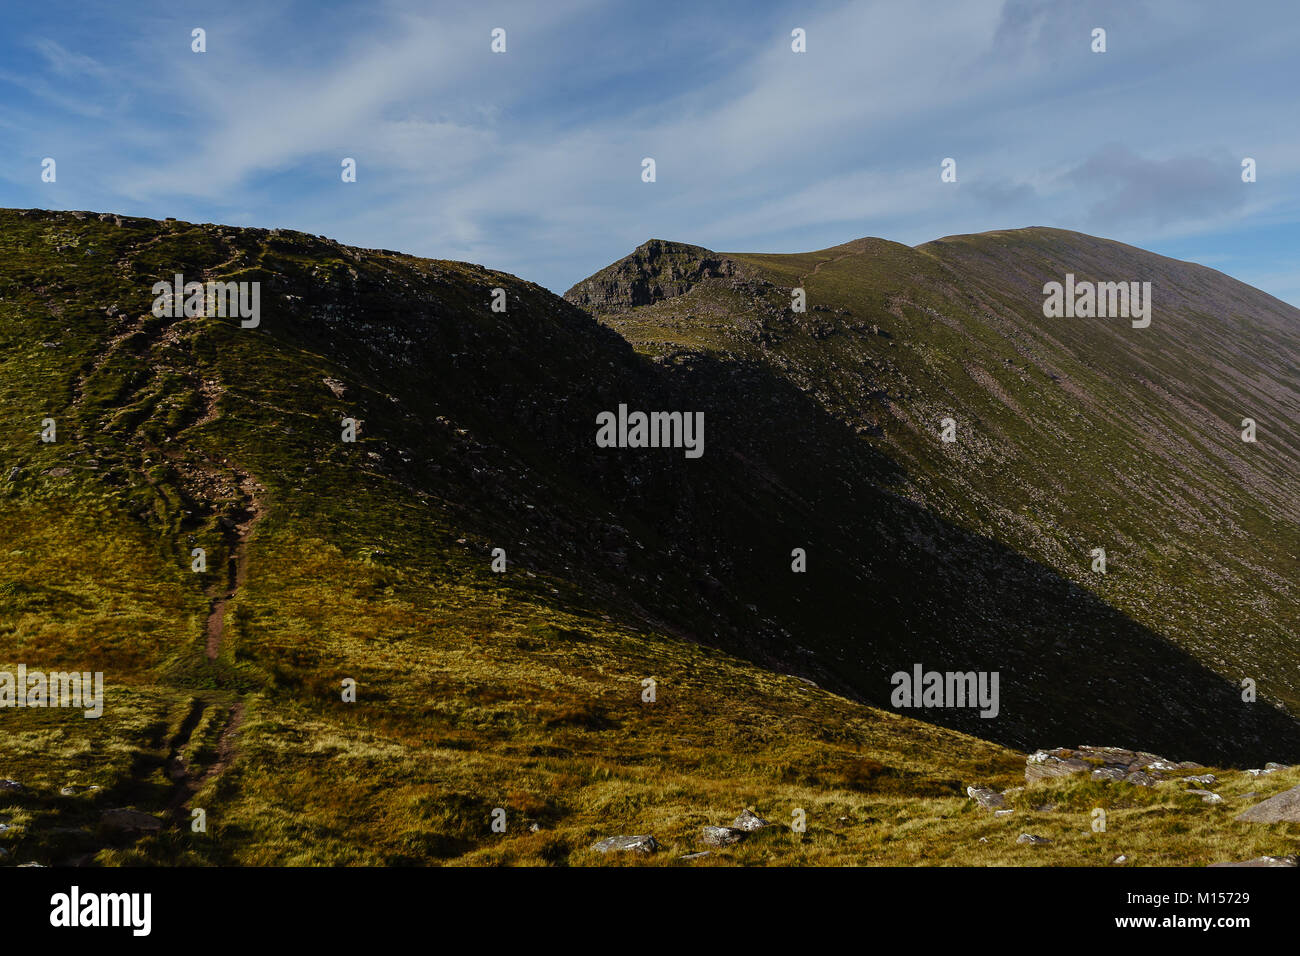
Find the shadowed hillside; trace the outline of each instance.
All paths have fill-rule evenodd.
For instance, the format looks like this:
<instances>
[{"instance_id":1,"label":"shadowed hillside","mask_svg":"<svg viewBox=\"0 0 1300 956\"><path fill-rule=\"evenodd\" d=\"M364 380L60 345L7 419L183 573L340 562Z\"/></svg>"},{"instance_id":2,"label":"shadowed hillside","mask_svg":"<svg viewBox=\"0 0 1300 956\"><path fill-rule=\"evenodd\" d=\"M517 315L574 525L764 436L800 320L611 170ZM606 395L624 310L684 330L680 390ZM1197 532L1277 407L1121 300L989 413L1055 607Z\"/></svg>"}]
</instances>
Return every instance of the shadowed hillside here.
<instances>
[{"instance_id":1,"label":"shadowed hillside","mask_svg":"<svg viewBox=\"0 0 1300 956\"><path fill-rule=\"evenodd\" d=\"M807 395L904 476L885 488L956 525L992 539L1062 576L1236 683L1251 677L1264 695L1293 709L1300 700L1300 600L1296 572L1300 567L1300 437L1295 424L1300 406L1300 312L1219 272L1060 229L1026 229L944 239L913 248L869 238L812 254L764 255L704 253L711 263L734 263L725 276L707 277L645 306L608 288L609 281L649 255L666 259L658 239L571 290L566 297L583 303L593 285L606 287L601 319L650 355L669 356L685 350L758 365ZM1154 306L1150 327L1135 328L1124 318L1044 318L1042 286L1071 274L1080 281L1151 281ZM949 416L957 421L957 442L940 442L940 422ZM1091 551L1106 549L1107 574L1092 573ZM1257 421L1258 443L1242 442L1243 418ZM1064 639L1048 656L1075 656L1076 640ZM795 287L806 289L807 312L790 309Z\"/></svg>"}]
</instances>

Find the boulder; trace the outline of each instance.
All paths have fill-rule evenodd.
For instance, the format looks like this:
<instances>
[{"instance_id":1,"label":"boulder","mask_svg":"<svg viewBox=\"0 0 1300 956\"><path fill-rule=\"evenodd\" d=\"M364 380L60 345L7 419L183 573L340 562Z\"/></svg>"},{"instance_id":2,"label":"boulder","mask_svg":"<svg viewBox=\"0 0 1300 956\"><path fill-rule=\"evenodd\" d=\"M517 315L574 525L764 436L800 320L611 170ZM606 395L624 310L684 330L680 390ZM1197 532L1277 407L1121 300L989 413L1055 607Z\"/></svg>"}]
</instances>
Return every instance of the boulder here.
<instances>
[{"instance_id":1,"label":"boulder","mask_svg":"<svg viewBox=\"0 0 1300 956\"><path fill-rule=\"evenodd\" d=\"M725 847L738 842L747 836L747 831L732 827L703 826L702 831L702 838L706 845L717 847Z\"/></svg>"},{"instance_id":2,"label":"boulder","mask_svg":"<svg viewBox=\"0 0 1300 956\"><path fill-rule=\"evenodd\" d=\"M1248 809L1235 818L1240 821L1262 823L1287 822L1300 822L1300 785L1274 796Z\"/></svg>"},{"instance_id":3,"label":"boulder","mask_svg":"<svg viewBox=\"0 0 1300 956\"><path fill-rule=\"evenodd\" d=\"M747 808L732 822L732 828L748 832L755 831L773 825Z\"/></svg>"},{"instance_id":4,"label":"boulder","mask_svg":"<svg viewBox=\"0 0 1300 956\"><path fill-rule=\"evenodd\" d=\"M1203 789L1188 789L1186 793L1200 796L1203 802L1210 803L1218 803L1222 802L1222 798L1219 794Z\"/></svg>"},{"instance_id":5,"label":"boulder","mask_svg":"<svg viewBox=\"0 0 1300 956\"><path fill-rule=\"evenodd\" d=\"M995 810L1005 807L1006 803L1004 796L993 789L986 788L980 788L968 786L967 790L968 796L972 799L982 808Z\"/></svg>"},{"instance_id":6,"label":"boulder","mask_svg":"<svg viewBox=\"0 0 1300 956\"><path fill-rule=\"evenodd\" d=\"M591 849L600 852L621 851L651 854L657 851L660 847L652 835L618 835L603 839L592 845Z\"/></svg>"}]
</instances>

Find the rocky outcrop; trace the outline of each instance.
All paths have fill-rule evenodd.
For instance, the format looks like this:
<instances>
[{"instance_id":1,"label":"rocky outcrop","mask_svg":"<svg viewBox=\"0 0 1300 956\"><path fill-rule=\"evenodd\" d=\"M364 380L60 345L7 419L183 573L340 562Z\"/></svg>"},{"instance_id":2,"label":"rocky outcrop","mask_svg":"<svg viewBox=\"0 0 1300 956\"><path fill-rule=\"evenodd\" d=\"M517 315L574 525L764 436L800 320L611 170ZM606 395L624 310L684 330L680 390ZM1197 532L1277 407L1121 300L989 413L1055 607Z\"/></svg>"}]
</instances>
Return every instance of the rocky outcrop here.
<instances>
[{"instance_id":1,"label":"rocky outcrop","mask_svg":"<svg viewBox=\"0 0 1300 956\"><path fill-rule=\"evenodd\" d=\"M1201 769L1201 765L1194 762L1173 762L1155 754L1112 747L1084 746L1073 749L1063 748L1036 751L1027 758L1025 780L1031 782L1088 773L1094 780L1113 781L1124 781L1142 786L1152 786L1177 772ZM1196 781L1212 780L1213 776L1205 775Z\"/></svg>"},{"instance_id":2,"label":"rocky outcrop","mask_svg":"<svg viewBox=\"0 0 1300 956\"><path fill-rule=\"evenodd\" d=\"M681 243L651 239L623 258L569 289L563 297L569 302L594 314L620 312L684 294L700 282L709 278L735 278L747 276L748 271L736 261L702 247Z\"/></svg>"}]
</instances>

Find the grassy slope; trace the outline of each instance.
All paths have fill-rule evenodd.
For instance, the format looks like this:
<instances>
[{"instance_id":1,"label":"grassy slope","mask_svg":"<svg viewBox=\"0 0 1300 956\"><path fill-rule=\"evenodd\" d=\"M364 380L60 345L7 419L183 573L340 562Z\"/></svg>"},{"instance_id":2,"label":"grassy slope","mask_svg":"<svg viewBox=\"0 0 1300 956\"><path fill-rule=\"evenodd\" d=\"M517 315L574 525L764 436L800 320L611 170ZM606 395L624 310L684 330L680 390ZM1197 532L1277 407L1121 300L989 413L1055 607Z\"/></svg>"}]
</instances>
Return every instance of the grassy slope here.
<instances>
[{"instance_id":1,"label":"grassy slope","mask_svg":"<svg viewBox=\"0 0 1300 956\"><path fill-rule=\"evenodd\" d=\"M0 462L0 666L104 669L110 685L106 717L96 722L59 710L0 710L0 776L22 780L28 791L0 796L7 862L61 862L88 853L99 863L597 863L587 843L614 832L653 832L669 849L657 864L696 848L699 825L725 823L745 804L781 822L798 806L808 811L808 833L770 832L716 859L758 863L1105 863L1118 851L1138 862L1197 862L1290 850L1296 828L1233 825L1224 809L1126 787L1053 795L1061 810L994 822L963 797L965 784L1015 785L1024 757L996 745L860 705L631 619L583 568L567 579L528 559L529 541L511 541L512 571L500 577L487 571L493 510L529 511L518 489L542 472L526 469L509 497L475 498L454 460L494 455L473 446L476 403L468 400L444 429L430 426L436 407L416 408L422 369L402 366L402 327L374 319L360 343L331 330L315 308L253 336L218 318L156 323L146 316L151 282L174 271L289 281L276 291L282 321L305 283L335 296L349 282L383 284L358 291L369 303L402 296L410 274L439 273L438 314L473 316L487 286L503 282L534 316L555 310L543 294L512 279L460 264L350 253L297 236L3 212L0 217ZM263 515L248 543L248 579L228 609L220 657L210 664L203 655L208 580L188 572L189 548L207 546L210 568L222 568L230 546L222 524L240 504L239 475L255 476ZM135 842L97 829L99 810L127 805L166 816L179 791L168 770L180 764L199 789L187 805L208 810L206 836L179 826ZM338 418L348 412L372 423L355 447L336 442ZM1117 803L1106 836L1089 833L1087 811L1100 801ZM1021 828L1059 838L1046 850L1013 846ZM406 466L396 436L443 471ZM59 422L59 443L38 442L39 420L49 414ZM340 702L342 678L358 680L359 703ZM490 833L489 813L506 807L509 832ZM443 332L471 341L482 317ZM345 401L320 384L326 375L348 383ZM640 701L643 678L658 680L658 701ZM521 376L493 349L502 381ZM1259 788L1267 793L1295 780L1279 773ZM63 798L67 783L101 789ZM408 417L421 440L391 425ZM464 465L488 482L498 471ZM553 532L538 524L539 552ZM523 435L512 454L531 454Z\"/></svg>"}]
</instances>

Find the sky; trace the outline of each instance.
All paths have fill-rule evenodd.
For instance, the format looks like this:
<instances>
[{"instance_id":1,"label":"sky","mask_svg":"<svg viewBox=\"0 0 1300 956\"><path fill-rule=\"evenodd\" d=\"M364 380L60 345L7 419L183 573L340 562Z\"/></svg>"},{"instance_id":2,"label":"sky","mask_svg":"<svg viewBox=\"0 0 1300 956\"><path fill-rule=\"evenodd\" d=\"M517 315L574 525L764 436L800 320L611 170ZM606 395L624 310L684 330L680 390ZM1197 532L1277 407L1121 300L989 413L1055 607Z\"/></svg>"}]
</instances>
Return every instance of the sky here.
<instances>
[{"instance_id":1,"label":"sky","mask_svg":"<svg viewBox=\"0 0 1300 956\"><path fill-rule=\"evenodd\" d=\"M1213 267L1300 306L1300 2L1293 0L813 0L797 3L593 0L296 2L87 0L30 4L0 0L0 207L74 209L305 231L356 245L482 263L561 292L654 236L734 252L799 252L873 235L913 245L948 235L1037 225L1079 230ZM1256 160L1256 182L1241 181L1244 158ZM341 179L343 158L356 160L356 182ZM956 182L942 182L941 163L955 159ZM55 159L55 182L41 180L45 158ZM205 30L206 53L192 50L195 28ZM1095 28L1105 29L1106 52L1093 52ZM505 53L491 50L496 28L505 30ZM646 157L655 159L655 181L642 181ZM804 31L806 52L791 50L795 29Z\"/></svg>"}]
</instances>

